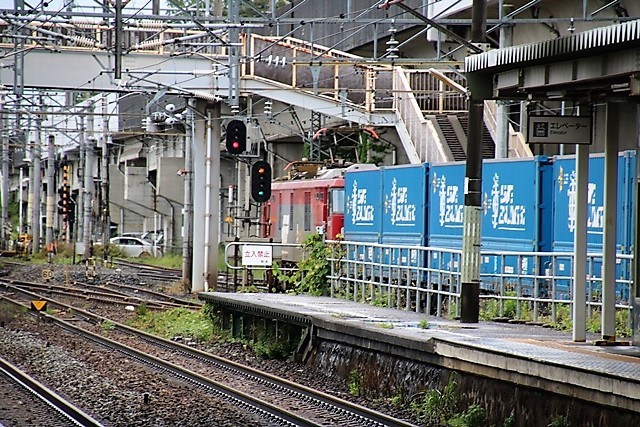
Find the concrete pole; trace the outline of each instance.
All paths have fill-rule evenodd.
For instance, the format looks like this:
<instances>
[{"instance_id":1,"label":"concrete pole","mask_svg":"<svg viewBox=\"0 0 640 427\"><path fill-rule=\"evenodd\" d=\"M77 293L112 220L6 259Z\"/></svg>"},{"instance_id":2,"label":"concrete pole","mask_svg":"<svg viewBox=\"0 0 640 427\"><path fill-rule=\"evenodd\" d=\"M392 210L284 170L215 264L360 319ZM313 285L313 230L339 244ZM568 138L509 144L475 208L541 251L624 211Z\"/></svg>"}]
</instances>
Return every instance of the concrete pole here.
<instances>
[{"instance_id":1,"label":"concrete pole","mask_svg":"<svg viewBox=\"0 0 640 427\"><path fill-rule=\"evenodd\" d=\"M4 100L5 94L2 90L0 93L0 153L1 174L2 178L0 181L0 203L1 207L0 224L0 248L4 249L11 236L6 233L10 233L8 209L9 175L9 144L4 127L4 113L1 112L4 110Z\"/></svg>"},{"instance_id":2,"label":"concrete pole","mask_svg":"<svg viewBox=\"0 0 640 427\"><path fill-rule=\"evenodd\" d=\"M218 265L219 228L221 207L220 200L220 181L218 172L220 167L221 108L218 102L208 111L207 118L207 145L206 150L207 154L206 165L206 206L207 214L205 218L205 240L204 261L205 265L204 284L204 290L217 289Z\"/></svg>"},{"instance_id":3,"label":"concrete pole","mask_svg":"<svg viewBox=\"0 0 640 427\"><path fill-rule=\"evenodd\" d=\"M109 241L111 231L110 230L110 226L111 222L110 218L109 197L109 167L108 162L109 150L112 135L109 130L109 119L107 113L107 94L103 94L102 99L103 127L103 134L101 152L101 186L102 200L101 204L102 208L102 218L103 222L102 239L104 245L106 245Z\"/></svg>"},{"instance_id":4,"label":"concrete pole","mask_svg":"<svg viewBox=\"0 0 640 427\"><path fill-rule=\"evenodd\" d=\"M24 176L24 168L20 165L19 172L19 181L18 185L19 191L19 215L18 234L23 234L24 230L23 228L24 220L23 206L24 202L23 198L24 198L23 184Z\"/></svg>"},{"instance_id":5,"label":"concrete pole","mask_svg":"<svg viewBox=\"0 0 640 427\"><path fill-rule=\"evenodd\" d=\"M195 121L194 132L192 160L193 180L192 192L193 208L192 223L193 229L192 240L193 244L192 271L193 282L192 283L192 292L199 292L204 290L207 279L205 276L205 260L203 255L206 244L206 240L205 235L210 229L207 216L207 198L206 177L207 173L206 154L206 142L207 120L203 119L205 115L204 103L199 102L196 111L197 117Z\"/></svg>"},{"instance_id":6,"label":"concrete pole","mask_svg":"<svg viewBox=\"0 0 640 427\"><path fill-rule=\"evenodd\" d=\"M630 304L632 304L632 326L633 330L632 335L632 344L635 346L640 346L640 246L638 243L640 241L640 163L636 159L636 164L634 188L634 204L635 208L634 217L634 234L633 257L633 285L630 291ZM636 129L636 156L640 155L640 129ZM636 123L640 123L640 105L636 105Z\"/></svg>"},{"instance_id":7,"label":"concrete pole","mask_svg":"<svg viewBox=\"0 0 640 427\"><path fill-rule=\"evenodd\" d=\"M49 135L48 140L47 171L47 191L46 214L46 244L48 249L53 244L54 240L54 228L55 202L56 187L55 176L55 138L53 135Z\"/></svg>"},{"instance_id":8,"label":"concrete pole","mask_svg":"<svg viewBox=\"0 0 640 427\"><path fill-rule=\"evenodd\" d=\"M31 221L32 225L32 234L33 238L32 243L32 254L36 254L40 252L41 208L41 189L42 185L41 180L41 132L41 119L39 116L36 121L36 128L35 143L32 152L32 161L33 175L31 176L30 185L33 194L32 217Z\"/></svg>"},{"instance_id":9,"label":"concrete pole","mask_svg":"<svg viewBox=\"0 0 640 427\"><path fill-rule=\"evenodd\" d=\"M192 150L195 138L195 125L194 112L190 109L196 107L196 100L192 98L188 100L190 108L186 109L187 131L187 135L184 141L184 186L183 221L183 255L182 278L186 283L193 284L192 271L192 182L193 173Z\"/></svg>"},{"instance_id":10,"label":"concrete pole","mask_svg":"<svg viewBox=\"0 0 640 427\"><path fill-rule=\"evenodd\" d=\"M92 236L93 232L92 225L92 203L94 192L93 174L94 166L94 153L93 124L91 121L87 127L89 131L89 138L86 138L83 145L84 157L84 161L83 190L80 198L82 201L82 210L77 210L80 217L79 221L83 224L82 230L83 230L82 238L83 244L83 259L88 260L91 256L91 248L93 243Z\"/></svg>"},{"instance_id":11,"label":"concrete pole","mask_svg":"<svg viewBox=\"0 0 640 427\"><path fill-rule=\"evenodd\" d=\"M33 182L35 173L33 161L33 156L35 141L30 141L26 153L25 161L28 161L27 172L27 177L24 179L27 186L27 209L25 221L26 228L26 233L31 235L33 238L33 231L34 225L33 221L34 207L34 187Z\"/></svg>"},{"instance_id":12,"label":"concrete pole","mask_svg":"<svg viewBox=\"0 0 640 427\"><path fill-rule=\"evenodd\" d=\"M463 224L463 234L461 268L461 305L460 320L464 323L479 323L480 265L482 181L482 136L484 113L484 101L472 88L469 102L468 137L465 183L464 189L465 197ZM474 43L481 43L485 41L486 12L486 0L473 0L471 36Z\"/></svg>"},{"instance_id":13,"label":"concrete pole","mask_svg":"<svg viewBox=\"0 0 640 427\"><path fill-rule=\"evenodd\" d=\"M576 187L576 207L575 218L576 222L574 234L574 271L573 280L574 284L573 295L573 341L582 342L586 341L586 278L587 232L587 210L589 159L589 146L582 144L577 146L576 163L577 180Z\"/></svg>"},{"instance_id":14,"label":"concrete pole","mask_svg":"<svg viewBox=\"0 0 640 427\"><path fill-rule=\"evenodd\" d=\"M606 125L604 181L604 219L603 252L602 299L601 336L603 340L615 341L615 310L616 298L615 294L616 276L616 233L618 173L619 122L619 104L608 102L606 106Z\"/></svg>"},{"instance_id":15,"label":"concrete pole","mask_svg":"<svg viewBox=\"0 0 640 427\"><path fill-rule=\"evenodd\" d=\"M508 114L509 110L507 101L497 100L497 116L496 118L497 138L495 150L495 158L509 158L509 121ZM513 26L509 24L503 24L500 28L499 48L511 47L513 43ZM504 4L504 0L499 0L499 15L501 19L509 13L513 6L509 4Z\"/></svg>"},{"instance_id":16,"label":"concrete pole","mask_svg":"<svg viewBox=\"0 0 640 427\"><path fill-rule=\"evenodd\" d=\"M83 240L84 232L84 222L82 219L82 214L84 211L84 199L83 195L84 189L85 164L85 157L87 136L86 134L85 117L81 113L78 118L80 127L79 131L79 151L78 174L81 185L81 192L76 200L76 210L77 216L76 220L77 226L77 231L76 240L79 242ZM90 114L87 118L88 123L92 122L93 118Z\"/></svg>"}]
</instances>

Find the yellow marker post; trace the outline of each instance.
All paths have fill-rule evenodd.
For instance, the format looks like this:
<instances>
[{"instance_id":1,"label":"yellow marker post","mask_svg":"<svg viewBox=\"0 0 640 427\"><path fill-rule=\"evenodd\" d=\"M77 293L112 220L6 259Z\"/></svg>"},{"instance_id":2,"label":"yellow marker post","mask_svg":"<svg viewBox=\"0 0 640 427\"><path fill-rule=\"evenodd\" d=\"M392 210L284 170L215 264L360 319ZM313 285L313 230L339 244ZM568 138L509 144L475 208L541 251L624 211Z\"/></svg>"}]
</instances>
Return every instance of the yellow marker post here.
<instances>
[{"instance_id":1,"label":"yellow marker post","mask_svg":"<svg viewBox=\"0 0 640 427\"><path fill-rule=\"evenodd\" d=\"M47 305L47 301L45 300L32 300L31 303L31 310L34 311L40 312L44 310L46 310Z\"/></svg>"}]
</instances>

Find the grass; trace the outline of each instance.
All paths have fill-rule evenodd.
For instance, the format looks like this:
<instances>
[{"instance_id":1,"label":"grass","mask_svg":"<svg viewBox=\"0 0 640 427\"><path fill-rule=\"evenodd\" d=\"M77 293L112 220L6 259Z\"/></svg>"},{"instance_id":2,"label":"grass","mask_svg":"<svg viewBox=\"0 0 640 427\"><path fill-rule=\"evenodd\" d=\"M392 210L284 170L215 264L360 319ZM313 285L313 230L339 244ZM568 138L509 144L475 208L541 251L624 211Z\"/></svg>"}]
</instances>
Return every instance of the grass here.
<instances>
[{"instance_id":1,"label":"grass","mask_svg":"<svg viewBox=\"0 0 640 427\"><path fill-rule=\"evenodd\" d=\"M164 338L169 339L179 336L191 338L200 342L209 342L220 338L214 333L215 329L212 320L203 310L190 310L183 308L177 308L163 312L156 312L148 310L140 310L136 312L136 316L128 321L129 326L134 327Z\"/></svg>"},{"instance_id":2,"label":"grass","mask_svg":"<svg viewBox=\"0 0 640 427\"><path fill-rule=\"evenodd\" d=\"M136 261L146 264L158 267L172 269L181 269L183 262L183 258L182 254L165 254L164 256L155 258L154 257L142 258L136 258Z\"/></svg>"}]
</instances>

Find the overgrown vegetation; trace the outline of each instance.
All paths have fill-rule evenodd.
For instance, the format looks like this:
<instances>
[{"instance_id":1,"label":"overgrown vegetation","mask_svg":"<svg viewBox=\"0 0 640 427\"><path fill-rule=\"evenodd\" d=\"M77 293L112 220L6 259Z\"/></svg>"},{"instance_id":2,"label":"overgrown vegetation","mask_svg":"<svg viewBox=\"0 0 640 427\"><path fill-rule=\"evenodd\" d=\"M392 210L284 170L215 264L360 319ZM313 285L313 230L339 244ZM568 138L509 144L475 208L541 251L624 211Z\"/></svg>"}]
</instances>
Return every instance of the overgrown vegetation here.
<instances>
[{"instance_id":1,"label":"overgrown vegetation","mask_svg":"<svg viewBox=\"0 0 640 427\"><path fill-rule=\"evenodd\" d=\"M111 331L115 329L115 323L108 319L106 319L101 323L101 327L103 331L103 332L107 332Z\"/></svg>"},{"instance_id":2,"label":"overgrown vegetation","mask_svg":"<svg viewBox=\"0 0 640 427\"><path fill-rule=\"evenodd\" d=\"M28 309L24 307L20 307L4 302L0 302L0 322L7 323L20 316L26 313Z\"/></svg>"},{"instance_id":3,"label":"overgrown vegetation","mask_svg":"<svg viewBox=\"0 0 640 427\"><path fill-rule=\"evenodd\" d=\"M354 396L360 396L364 394L364 375L360 372L356 370L352 370L349 375L348 384L349 393Z\"/></svg>"},{"instance_id":4,"label":"overgrown vegetation","mask_svg":"<svg viewBox=\"0 0 640 427\"><path fill-rule=\"evenodd\" d=\"M411 402L410 407L417 417L429 425L439 426L446 425L448 419L454 415L458 397L457 383L452 375L442 391L435 389L430 390L425 393L422 399L416 400Z\"/></svg>"},{"instance_id":5,"label":"overgrown vegetation","mask_svg":"<svg viewBox=\"0 0 640 427\"><path fill-rule=\"evenodd\" d=\"M309 234L303 244L304 258L298 265L298 270L292 273L289 273L281 270L275 262L273 265L274 278L286 285L288 292L309 294L317 296L328 295L329 287L327 279L331 272L331 263L330 259L333 254L334 248L324 242L323 237L318 234Z\"/></svg>"},{"instance_id":6,"label":"overgrown vegetation","mask_svg":"<svg viewBox=\"0 0 640 427\"><path fill-rule=\"evenodd\" d=\"M215 328L212 319L205 309L198 311L190 310L183 308L178 308L162 312L156 312L149 310L139 308L136 312L136 316L128 321L128 325L167 339L172 339L179 336L185 338L191 338L199 342L210 342L222 338L223 333L218 329ZM218 331L219 335L215 335L214 331Z\"/></svg>"},{"instance_id":7,"label":"overgrown vegetation","mask_svg":"<svg viewBox=\"0 0 640 427\"><path fill-rule=\"evenodd\" d=\"M558 415L554 417L552 421L549 425L549 427L567 427L571 426L566 416Z\"/></svg>"},{"instance_id":8,"label":"overgrown vegetation","mask_svg":"<svg viewBox=\"0 0 640 427\"><path fill-rule=\"evenodd\" d=\"M518 319L528 321L533 320L533 314L530 303L524 301L520 303L520 313L518 316L517 305L517 301L512 299L507 299L503 300L504 307L501 313L500 308L500 300L494 299L482 299L480 309L480 318L483 320L490 320L503 317L510 319ZM557 303L553 308L550 303L545 303L544 310L547 314L538 316L538 319L555 329L566 332L571 331L573 327L572 312L572 306L568 303ZM617 310L615 317L615 333L617 337L631 337L632 331L628 324L628 310ZM600 333L602 320L600 308L594 308L587 313L586 326L586 331L593 333ZM555 318L551 318L551 310L555 310ZM514 296L515 294L507 292L507 296Z\"/></svg>"},{"instance_id":9,"label":"overgrown vegetation","mask_svg":"<svg viewBox=\"0 0 640 427\"><path fill-rule=\"evenodd\" d=\"M520 312L518 316L518 302L515 298L517 293L513 292L505 292L505 296L513 298L514 299L503 299L502 302L497 299L482 299L480 307L480 318L484 320L489 320L501 317L512 319L517 319L529 321L533 319L533 315L527 302L520 302ZM503 304L502 311L501 310L501 304Z\"/></svg>"},{"instance_id":10,"label":"overgrown vegetation","mask_svg":"<svg viewBox=\"0 0 640 427\"><path fill-rule=\"evenodd\" d=\"M264 333L259 335L258 339L254 341L251 345L254 351L258 356L269 359L286 360L291 356L294 350L293 344L288 341L285 337L278 337L268 333Z\"/></svg>"}]
</instances>

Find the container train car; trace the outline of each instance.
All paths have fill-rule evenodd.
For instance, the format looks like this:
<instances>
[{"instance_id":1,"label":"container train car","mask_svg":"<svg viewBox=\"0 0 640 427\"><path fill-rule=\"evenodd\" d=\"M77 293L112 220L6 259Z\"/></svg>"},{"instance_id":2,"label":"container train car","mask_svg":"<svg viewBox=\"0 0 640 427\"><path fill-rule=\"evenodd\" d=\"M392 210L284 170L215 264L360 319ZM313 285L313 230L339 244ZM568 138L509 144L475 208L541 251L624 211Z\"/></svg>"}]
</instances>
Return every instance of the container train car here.
<instances>
[{"instance_id":1,"label":"container train car","mask_svg":"<svg viewBox=\"0 0 640 427\"><path fill-rule=\"evenodd\" d=\"M416 267L437 264L451 270L458 270L457 260L445 252L430 255L451 258L436 260L421 259L418 251L392 249L397 246L408 247L427 246L460 250L462 243L465 167L463 161L443 164L424 164L384 167L358 165L345 169L332 169L305 180L274 181L271 200L264 207L265 235L277 242L300 243L308 233L325 233L327 239L334 239L340 234L348 241L380 244L385 249L360 253L347 253L348 257L370 263ZM547 262L539 257L520 255L532 252L572 252L575 220L575 156L536 157L525 159L485 160L483 167L482 240L483 250L514 253L510 256L487 255L482 257L483 289L490 292L498 285L489 278L512 274L531 278L519 283L525 288L524 295L533 291L532 277L553 270L554 276L566 276L568 280L557 280L555 298L570 299L570 257L557 257ZM634 186L636 170L636 152L628 151L619 154L617 238L618 253L631 254L633 240ZM590 157L588 252L602 252L604 181L604 159L600 154ZM615 276L623 279L630 276L629 268L621 264ZM601 264L589 266L592 279L601 277ZM628 289L618 291L618 299L628 299Z\"/></svg>"}]
</instances>

